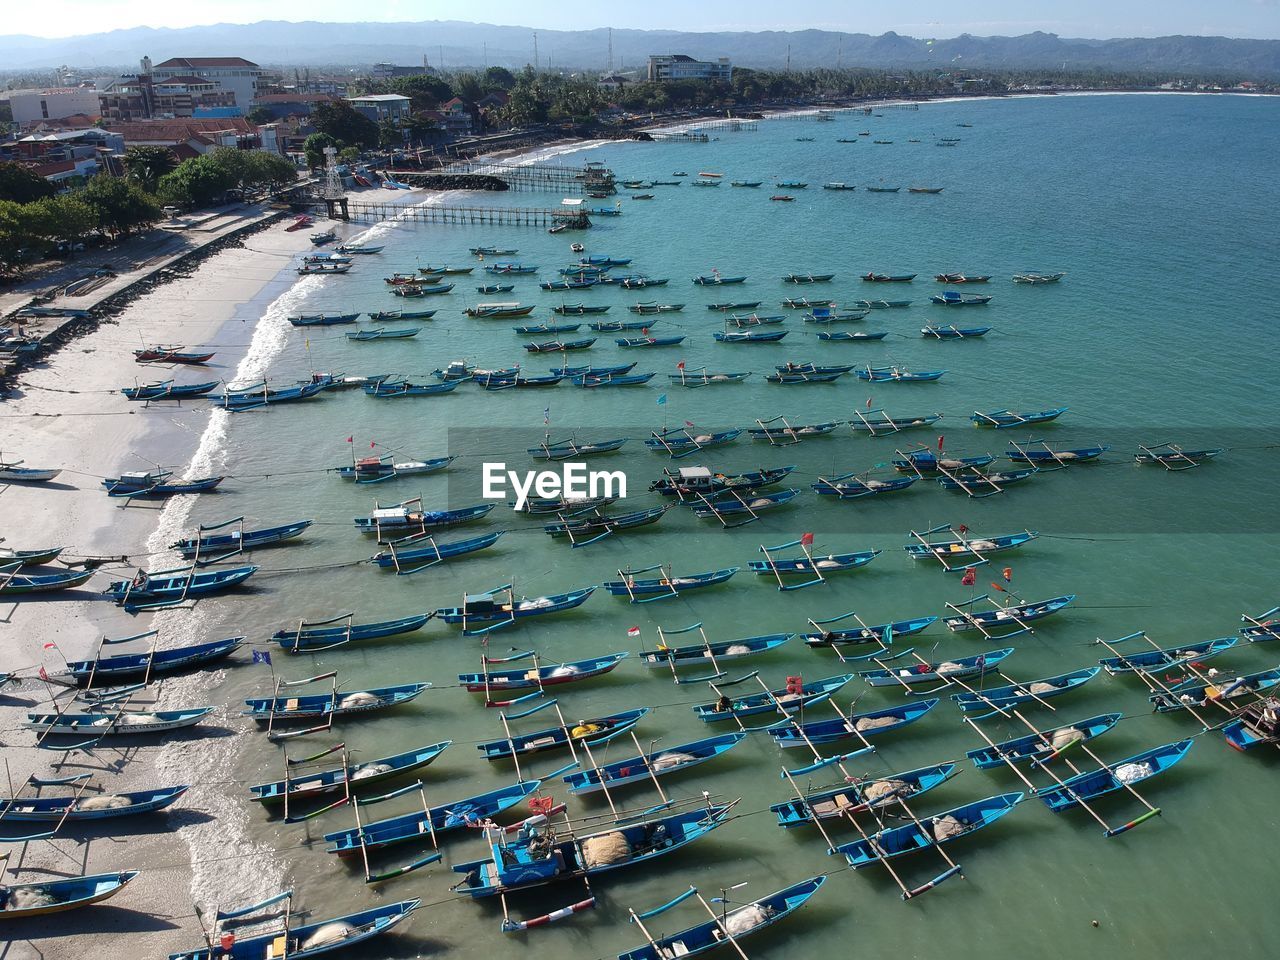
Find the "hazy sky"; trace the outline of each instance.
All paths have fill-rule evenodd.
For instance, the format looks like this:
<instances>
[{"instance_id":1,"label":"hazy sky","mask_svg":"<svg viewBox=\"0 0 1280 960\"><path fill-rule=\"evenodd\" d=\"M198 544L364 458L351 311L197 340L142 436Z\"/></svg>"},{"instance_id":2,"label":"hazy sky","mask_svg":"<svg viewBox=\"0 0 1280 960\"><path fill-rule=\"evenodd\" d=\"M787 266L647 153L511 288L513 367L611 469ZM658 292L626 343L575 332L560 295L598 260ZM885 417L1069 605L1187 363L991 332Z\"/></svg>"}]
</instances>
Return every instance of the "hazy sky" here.
<instances>
[{"instance_id":1,"label":"hazy sky","mask_svg":"<svg viewBox=\"0 0 1280 960\"><path fill-rule=\"evenodd\" d=\"M1188 34L1280 39L1280 0L1054 0L917 0L909 4L868 3L863 0L807 0L795 5L766 0L649 0L641 4L583 4L546 0L406 0L291 0L216 0L212 4L184 3L168 0L43 0L37 3L7 3L0 33L67 36L138 26L181 27L217 22L249 23L262 19L340 21L471 20L548 29L576 29L599 26L700 31L826 29L878 34L888 30L919 37L947 37L966 32L982 35L1012 35L1041 30L1069 37L1099 38Z\"/></svg>"}]
</instances>

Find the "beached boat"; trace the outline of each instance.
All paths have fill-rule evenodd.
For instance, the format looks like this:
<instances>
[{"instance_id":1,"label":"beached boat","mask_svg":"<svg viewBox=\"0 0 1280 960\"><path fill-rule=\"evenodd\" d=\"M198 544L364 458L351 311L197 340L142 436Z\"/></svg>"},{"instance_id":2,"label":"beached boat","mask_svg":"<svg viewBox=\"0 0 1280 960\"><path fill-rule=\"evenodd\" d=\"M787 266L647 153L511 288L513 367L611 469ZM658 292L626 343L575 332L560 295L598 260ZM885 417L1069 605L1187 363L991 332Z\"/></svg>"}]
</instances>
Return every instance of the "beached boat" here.
<instances>
[{"instance_id":1,"label":"beached boat","mask_svg":"<svg viewBox=\"0 0 1280 960\"><path fill-rule=\"evenodd\" d=\"M187 352L183 346L157 346L132 351L136 361L142 363L174 363L188 365L204 365L215 356L215 352Z\"/></svg>"},{"instance_id":2,"label":"beached boat","mask_svg":"<svg viewBox=\"0 0 1280 960\"><path fill-rule=\"evenodd\" d=\"M843 855L852 868L861 869L910 853L948 843L988 826L1013 810L1024 798L1024 793L1016 792L994 796L952 808L921 820L913 817L913 822L881 831L838 847L834 851Z\"/></svg>"},{"instance_id":3,"label":"beached boat","mask_svg":"<svg viewBox=\"0 0 1280 960\"><path fill-rule=\"evenodd\" d=\"M139 571L132 580L112 581L103 593L125 609L151 605L167 605L232 589L248 580L260 567L253 565L242 566L197 572L197 568L191 567L151 572Z\"/></svg>"},{"instance_id":4,"label":"beached boat","mask_svg":"<svg viewBox=\"0 0 1280 960\"><path fill-rule=\"evenodd\" d=\"M47 565L57 559L66 548L61 546L52 548L31 550L19 550L0 546L0 566L8 567L16 563L19 567Z\"/></svg>"},{"instance_id":5,"label":"beached boat","mask_svg":"<svg viewBox=\"0 0 1280 960\"><path fill-rule=\"evenodd\" d=\"M6 461L0 460L0 481L11 483L40 483L52 481L61 473L60 469L35 468L22 466L25 461Z\"/></svg>"},{"instance_id":6,"label":"beached boat","mask_svg":"<svg viewBox=\"0 0 1280 960\"><path fill-rule=\"evenodd\" d=\"M192 494L213 491L225 477L210 477L184 481L171 481L172 472L161 470L156 471L128 472L117 477L103 479L101 483L109 496L133 498L161 498L183 494Z\"/></svg>"},{"instance_id":7,"label":"beached boat","mask_svg":"<svg viewBox=\"0 0 1280 960\"><path fill-rule=\"evenodd\" d=\"M144 675L148 677L174 672L219 661L229 656L243 645L245 637L238 636L214 641L191 644L165 649L152 649L145 653L129 653L103 657L100 648L94 660L67 661L65 670L52 676L67 677L77 684L100 685L125 677ZM104 645L144 639L156 636L156 630L134 636L101 641Z\"/></svg>"},{"instance_id":8,"label":"beached boat","mask_svg":"<svg viewBox=\"0 0 1280 960\"><path fill-rule=\"evenodd\" d=\"M1053 813L1062 813L1080 806L1086 806L1090 801L1110 793L1130 788L1170 769L1186 755L1194 743L1194 739L1186 739L1153 748L1133 755L1116 763L1062 780L1060 784L1041 789L1036 795Z\"/></svg>"},{"instance_id":9,"label":"beached boat","mask_svg":"<svg viewBox=\"0 0 1280 960\"><path fill-rule=\"evenodd\" d=\"M48 734L64 736L80 736L91 735L95 738L120 735L144 735L167 732L196 725L216 709L210 706L190 709L146 712L76 713L69 712L49 713L28 713L26 722L22 724L25 728Z\"/></svg>"},{"instance_id":10,"label":"beached boat","mask_svg":"<svg viewBox=\"0 0 1280 960\"><path fill-rule=\"evenodd\" d=\"M333 227L327 230L314 233L309 236L310 242L316 245L321 245L336 239L336 231Z\"/></svg>"},{"instance_id":11,"label":"beached boat","mask_svg":"<svg viewBox=\"0 0 1280 960\"><path fill-rule=\"evenodd\" d=\"M629 732L650 712L650 708L644 707L604 716L582 719L571 725L560 726L523 734L513 734L503 739L476 744L486 760L494 761L568 748L572 745L584 744L590 748L595 748Z\"/></svg>"},{"instance_id":12,"label":"beached boat","mask_svg":"<svg viewBox=\"0 0 1280 960\"><path fill-rule=\"evenodd\" d=\"M190 397L203 396L217 387L220 381L213 381L191 384L177 384L172 380L132 387L121 388L120 393L132 401L142 401L179 400Z\"/></svg>"},{"instance_id":13,"label":"beached boat","mask_svg":"<svg viewBox=\"0 0 1280 960\"><path fill-rule=\"evenodd\" d=\"M97 572L91 568L81 571L47 574L24 574L18 573L24 564L21 560L0 565L0 596L12 599L22 599L25 595L70 589L83 585Z\"/></svg>"},{"instance_id":14,"label":"beached boat","mask_svg":"<svg viewBox=\"0 0 1280 960\"><path fill-rule=\"evenodd\" d=\"M289 926L263 934L234 937L234 960L276 960L287 957L293 960L303 960L360 943L384 934L409 919L420 903L419 898L376 906L369 909L298 926ZM230 960L233 954L218 946L204 946L188 952L171 953L168 960Z\"/></svg>"},{"instance_id":15,"label":"beached boat","mask_svg":"<svg viewBox=\"0 0 1280 960\"><path fill-rule=\"evenodd\" d=\"M476 899L502 895L512 891L536 887L563 880L590 877L620 868L640 865L678 850L704 836L726 821L735 804L731 803L686 810L582 836L560 836L548 828L508 842L503 835L490 842L491 855L485 859L453 865L453 869L465 876L454 888Z\"/></svg>"},{"instance_id":16,"label":"beached boat","mask_svg":"<svg viewBox=\"0 0 1280 960\"><path fill-rule=\"evenodd\" d=\"M246 708L241 715L249 716L260 722L278 722L365 713L385 709L412 701L433 685L423 682L368 689L297 696L291 695L244 699Z\"/></svg>"},{"instance_id":17,"label":"beached boat","mask_svg":"<svg viewBox=\"0 0 1280 960\"><path fill-rule=\"evenodd\" d=\"M166 808L178 800L190 787L183 785L173 787L116 794L95 794L60 797L0 797L0 821L41 822L85 821L106 819L150 813Z\"/></svg>"},{"instance_id":18,"label":"beached boat","mask_svg":"<svg viewBox=\"0 0 1280 960\"><path fill-rule=\"evenodd\" d=\"M300 275L333 274L345 274L353 268L350 262L340 263L320 262L322 263L304 263L295 270Z\"/></svg>"},{"instance_id":19,"label":"beached boat","mask_svg":"<svg viewBox=\"0 0 1280 960\"><path fill-rule=\"evenodd\" d=\"M824 820L848 817L870 810L891 806L909 798L914 798L942 784L955 775L957 763L949 762L891 774L880 777L864 777L843 785L806 793L802 796L771 805L770 809L777 817L779 826L788 829Z\"/></svg>"},{"instance_id":20,"label":"beached boat","mask_svg":"<svg viewBox=\"0 0 1280 960\"><path fill-rule=\"evenodd\" d=\"M32 883L14 883L0 885L0 921L15 920L57 913L82 907L108 899L116 894L140 874L137 870L122 871L60 879L47 879Z\"/></svg>"}]
</instances>

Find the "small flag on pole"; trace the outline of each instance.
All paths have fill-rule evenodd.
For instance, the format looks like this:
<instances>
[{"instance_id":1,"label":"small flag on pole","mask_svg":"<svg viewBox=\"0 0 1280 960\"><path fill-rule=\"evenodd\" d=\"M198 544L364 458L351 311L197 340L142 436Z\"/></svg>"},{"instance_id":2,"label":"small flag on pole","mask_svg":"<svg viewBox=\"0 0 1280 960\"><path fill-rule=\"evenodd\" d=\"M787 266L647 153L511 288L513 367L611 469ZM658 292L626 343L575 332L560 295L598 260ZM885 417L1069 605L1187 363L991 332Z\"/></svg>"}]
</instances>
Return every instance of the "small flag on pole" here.
<instances>
[{"instance_id":1,"label":"small flag on pole","mask_svg":"<svg viewBox=\"0 0 1280 960\"><path fill-rule=\"evenodd\" d=\"M377 445L376 442L371 440L370 443L370 449L375 449Z\"/></svg>"},{"instance_id":2,"label":"small flag on pole","mask_svg":"<svg viewBox=\"0 0 1280 960\"><path fill-rule=\"evenodd\" d=\"M685 420L684 425L688 428L692 428L696 425L691 421Z\"/></svg>"},{"instance_id":3,"label":"small flag on pole","mask_svg":"<svg viewBox=\"0 0 1280 960\"><path fill-rule=\"evenodd\" d=\"M814 541L814 535L810 532L804 532L800 539L800 544L806 546L812 545Z\"/></svg>"},{"instance_id":4,"label":"small flag on pole","mask_svg":"<svg viewBox=\"0 0 1280 960\"><path fill-rule=\"evenodd\" d=\"M683 371L685 368L685 361L682 360L677 363L677 369Z\"/></svg>"},{"instance_id":5,"label":"small flag on pole","mask_svg":"<svg viewBox=\"0 0 1280 960\"><path fill-rule=\"evenodd\" d=\"M976 582L976 572L971 568L966 570L962 577L961 584L967 586L973 586Z\"/></svg>"},{"instance_id":6,"label":"small flag on pole","mask_svg":"<svg viewBox=\"0 0 1280 960\"><path fill-rule=\"evenodd\" d=\"M865 405L867 409L870 409L872 405L872 397L868 396L867 400Z\"/></svg>"},{"instance_id":7,"label":"small flag on pole","mask_svg":"<svg viewBox=\"0 0 1280 960\"><path fill-rule=\"evenodd\" d=\"M56 648L57 646L55 642L49 641L51 642L47 642L43 645L43 649L47 649Z\"/></svg>"},{"instance_id":8,"label":"small flag on pole","mask_svg":"<svg viewBox=\"0 0 1280 960\"><path fill-rule=\"evenodd\" d=\"M640 636L641 632L640 628L637 626L633 626L627 629L627 636L632 638Z\"/></svg>"},{"instance_id":9,"label":"small flag on pole","mask_svg":"<svg viewBox=\"0 0 1280 960\"><path fill-rule=\"evenodd\" d=\"M270 651L260 650L255 650L252 654L252 663L262 663L271 664L272 662Z\"/></svg>"},{"instance_id":10,"label":"small flag on pole","mask_svg":"<svg viewBox=\"0 0 1280 960\"><path fill-rule=\"evenodd\" d=\"M43 665L39 668L38 675L42 680L48 681L49 679L46 668Z\"/></svg>"},{"instance_id":11,"label":"small flag on pole","mask_svg":"<svg viewBox=\"0 0 1280 960\"><path fill-rule=\"evenodd\" d=\"M937 442L937 448L940 453L943 450L944 436L940 435Z\"/></svg>"},{"instance_id":12,"label":"small flag on pole","mask_svg":"<svg viewBox=\"0 0 1280 960\"><path fill-rule=\"evenodd\" d=\"M664 394L659 394L656 401L657 405L667 405L667 396L664 392Z\"/></svg>"},{"instance_id":13,"label":"small flag on pole","mask_svg":"<svg viewBox=\"0 0 1280 960\"><path fill-rule=\"evenodd\" d=\"M1002 575L1005 582L1011 582L1012 575L1012 571L1011 567L1005 567L1002 571Z\"/></svg>"},{"instance_id":14,"label":"small flag on pole","mask_svg":"<svg viewBox=\"0 0 1280 960\"><path fill-rule=\"evenodd\" d=\"M354 437L349 435L346 439L347 444L348 443L353 443L354 441Z\"/></svg>"}]
</instances>

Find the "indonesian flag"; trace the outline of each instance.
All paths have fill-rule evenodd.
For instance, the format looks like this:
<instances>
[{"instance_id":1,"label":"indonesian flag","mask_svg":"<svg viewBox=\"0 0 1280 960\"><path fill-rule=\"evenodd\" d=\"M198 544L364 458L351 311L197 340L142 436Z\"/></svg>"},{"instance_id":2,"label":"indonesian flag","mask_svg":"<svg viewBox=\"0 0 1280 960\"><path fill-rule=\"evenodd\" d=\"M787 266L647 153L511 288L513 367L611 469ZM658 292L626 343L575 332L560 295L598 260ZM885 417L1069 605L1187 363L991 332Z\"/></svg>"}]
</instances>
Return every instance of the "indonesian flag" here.
<instances>
[{"instance_id":1,"label":"indonesian flag","mask_svg":"<svg viewBox=\"0 0 1280 960\"><path fill-rule=\"evenodd\" d=\"M346 439L347 444L348 443L353 443L354 441L354 437L349 435Z\"/></svg>"},{"instance_id":2,"label":"indonesian flag","mask_svg":"<svg viewBox=\"0 0 1280 960\"><path fill-rule=\"evenodd\" d=\"M43 665L39 668L38 675L42 680L48 681L49 679L46 669Z\"/></svg>"},{"instance_id":3,"label":"indonesian flag","mask_svg":"<svg viewBox=\"0 0 1280 960\"><path fill-rule=\"evenodd\" d=\"M57 646L55 642L49 641L51 642L47 642L43 645L43 649L47 649L56 648Z\"/></svg>"},{"instance_id":4,"label":"indonesian flag","mask_svg":"<svg viewBox=\"0 0 1280 960\"><path fill-rule=\"evenodd\" d=\"M641 628L637 626L633 626L627 629L627 636L632 638L640 636L641 632Z\"/></svg>"},{"instance_id":5,"label":"indonesian flag","mask_svg":"<svg viewBox=\"0 0 1280 960\"><path fill-rule=\"evenodd\" d=\"M937 441L937 448L939 452L943 452L944 436L940 435Z\"/></svg>"},{"instance_id":6,"label":"indonesian flag","mask_svg":"<svg viewBox=\"0 0 1280 960\"><path fill-rule=\"evenodd\" d=\"M374 449L377 445L376 442L371 440L370 443L370 449Z\"/></svg>"},{"instance_id":7,"label":"indonesian flag","mask_svg":"<svg viewBox=\"0 0 1280 960\"><path fill-rule=\"evenodd\" d=\"M677 363L677 369L683 371L685 368L685 361L682 360Z\"/></svg>"}]
</instances>

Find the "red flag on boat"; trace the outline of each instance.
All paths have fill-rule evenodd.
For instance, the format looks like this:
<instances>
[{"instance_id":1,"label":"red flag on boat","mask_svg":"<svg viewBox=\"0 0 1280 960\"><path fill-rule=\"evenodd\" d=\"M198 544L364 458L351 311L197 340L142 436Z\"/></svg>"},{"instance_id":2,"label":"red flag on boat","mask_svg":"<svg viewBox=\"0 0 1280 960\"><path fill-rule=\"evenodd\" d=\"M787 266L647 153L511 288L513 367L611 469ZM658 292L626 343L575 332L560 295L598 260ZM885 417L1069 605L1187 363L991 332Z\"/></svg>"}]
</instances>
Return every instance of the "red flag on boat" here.
<instances>
[{"instance_id":1,"label":"red flag on boat","mask_svg":"<svg viewBox=\"0 0 1280 960\"><path fill-rule=\"evenodd\" d=\"M691 421L685 420L684 422L685 426L689 428L692 428L696 425Z\"/></svg>"},{"instance_id":2,"label":"red flag on boat","mask_svg":"<svg viewBox=\"0 0 1280 960\"><path fill-rule=\"evenodd\" d=\"M349 436L346 440L347 443L352 443L355 441L354 440L353 436Z\"/></svg>"},{"instance_id":3,"label":"red flag on boat","mask_svg":"<svg viewBox=\"0 0 1280 960\"><path fill-rule=\"evenodd\" d=\"M641 632L640 628L637 626L633 626L627 629L627 637L636 637L640 636Z\"/></svg>"},{"instance_id":4,"label":"red flag on boat","mask_svg":"<svg viewBox=\"0 0 1280 960\"><path fill-rule=\"evenodd\" d=\"M682 360L677 363L677 369L683 371L685 368L685 361Z\"/></svg>"},{"instance_id":5,"label":"red flag on boat","mask_svg":"<svg viewBox=\"0 0 1280 960\"><path fill-rule=\"evenodd\" d=\"M959 533L963 535L963 534L967 533L969 528L965 524L961 524L957 529Z\"/></svg>"},{"instance_id":6,"label":"red flag on boat","mask_svg":"<svg viewBox=\"0 0 1280 960\"><path fill-rule=\"evenodd\" d=\"M42 680L48 681L48 677L46 668L43 665L39 668L38 675Z\"/></svg>"},{"instance_id":7,"label":"red flag on boat","mask_svg":"<svg viewBox=\"0 0 1280 960\"><path fill-rule=\"evenodd\" d=\"M1005 582L1011 582L1012 575L1012 571L1011 567L1005 567L1002 571L1002 575Z\"/></svg>"},{"instance_id":8,"label":"red flag on boat","mask_svg":"<svg viewBox=\"0 0 1280 960\"><path fill-rule=\"evenodd\" d=\"M787 676L786 687L786 693L790 695L794 695L798 696L803 694L803 681L801 675Z\"/></svg>"},{"instance_id":9,"label":"red flag on boat","mask_svg":"<svg viewBox=\"0 0 1280 960\"><path fill-rule=\"evenodd\" d=\"M939 452L943 451L944 436L940 435L937 441L937 448Z\"/></svg>"},{"instance_id":10,"label":"red flag on boat","mask_svg":"<svg viewBox=\"0 0 1280 960\"><path fill-rule=\"evenodd\" d=\"M814 541L814 536L810 531L802 534L800 541L801 545L807 546L812 545Z\"/></svg>"},{"instance_id":11,"label":"red flag on boat","mask_svg":"<svg viewBox=\"0 0 1280 960\"><path fill-rule=\"evenodd\" d=\"M962 577L961 584L967 586L973 586L976 582L976 572L971 568L966 570Z\"/></svg>"},{"instance_id":12,"label":"red flag on boat","mask_svg":"<svg viewBox=\"0 0 1280 960\"><path fill-rule=\"evenodd\" d=\"M865 407L870 410L872 403L872 397L868 396Z\"/></svg>"},{"instance_id":13,"label":"red flag on boat","mask_svg":"<svg viewBox=\"0 0 1280 960\"><path fill-rule=\"evenodd\" d=\"M376 442L371 440L370 443L370 448L373 449L377 446Z\"/></svg>"}]
</instances>

